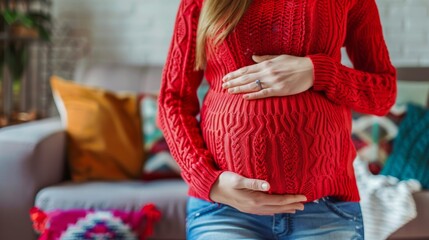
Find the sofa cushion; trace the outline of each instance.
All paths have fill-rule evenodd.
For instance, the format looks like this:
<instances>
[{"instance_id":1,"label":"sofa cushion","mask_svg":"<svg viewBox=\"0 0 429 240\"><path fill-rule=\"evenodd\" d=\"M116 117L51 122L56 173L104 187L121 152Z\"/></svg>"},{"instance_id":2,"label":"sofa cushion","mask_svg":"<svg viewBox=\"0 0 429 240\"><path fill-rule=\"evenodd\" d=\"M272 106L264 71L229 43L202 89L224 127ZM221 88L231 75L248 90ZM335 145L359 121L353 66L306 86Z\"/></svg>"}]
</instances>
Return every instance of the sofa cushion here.
<instances>
[{"instance_id":1,"label":"sofa cushion","mask_svg":"<svg viewBox=\"0 0 429 240\"><path fill-rule=\"evenodd\" d=\"M36 195L35 206L45 211L49 211L57 209L96 209L94 210L114 209L126 211L133 211L138 210L142 205L153 202L160 211L162 215L162 220L155 225L155 231L152 239L185 239L185 228L186 210L187 192L188 188L185 181L178 179L172 180L162 180L146 182L140 181L106 182L99 182L77 183L68 182L45 188Z\"/></svg>"},{"instance_id":2,"label":"sofa cushion","mask_svg":"<svg viewBox=\"0 0 429 240\"><path fill-rule=\"evenodd\" d=\"M101 89L78 84L53 76L51 82L56 104L60 112L61 118L66 127L68 138L68 158L72 179L76 181L95 180L114 180L137 179L141 177L141 171L145 157L143 146L142 131L139 102L135 94L119 94Z\"/></svg>"}]
</instances>

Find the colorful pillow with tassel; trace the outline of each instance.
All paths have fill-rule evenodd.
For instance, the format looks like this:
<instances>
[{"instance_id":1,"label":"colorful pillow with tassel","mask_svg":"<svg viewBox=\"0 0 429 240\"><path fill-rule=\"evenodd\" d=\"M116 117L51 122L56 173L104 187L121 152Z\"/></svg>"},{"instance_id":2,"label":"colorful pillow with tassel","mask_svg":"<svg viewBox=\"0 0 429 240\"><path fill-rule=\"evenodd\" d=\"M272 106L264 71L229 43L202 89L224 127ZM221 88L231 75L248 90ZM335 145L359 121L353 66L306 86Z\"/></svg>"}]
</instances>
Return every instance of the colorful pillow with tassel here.
<instances>
[{"instance_id":1,"label":"colorful pillow with tassel","mask_svg":"<svg viewBox=\"0 0 429 240\"><path fill-rule=\"evenodd\" d=\"M62 210L57 210L45 212L35 207L31 209L30 214L33 223L33 227L40 235L39 240L94 240L98 239L109 240L143 240L153 234L153 228L155 223L160 220L161 214L152 203L142 207L140 211L130 212L115 210L86 210L82 209Z\"/></svg>"}]
</instances>

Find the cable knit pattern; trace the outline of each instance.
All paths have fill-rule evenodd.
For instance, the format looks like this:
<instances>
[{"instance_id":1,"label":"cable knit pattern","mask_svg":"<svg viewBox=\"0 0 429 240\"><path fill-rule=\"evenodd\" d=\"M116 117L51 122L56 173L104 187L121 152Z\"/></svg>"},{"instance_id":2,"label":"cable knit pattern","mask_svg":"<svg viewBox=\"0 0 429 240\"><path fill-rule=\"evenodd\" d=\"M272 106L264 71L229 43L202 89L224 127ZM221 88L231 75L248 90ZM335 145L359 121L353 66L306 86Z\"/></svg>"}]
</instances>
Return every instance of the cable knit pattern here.
<instances>
[{"instance_id":1,"label":"cable knit pattern","mask_svg":"<svg viewBox=\"0 0 429 240\"><path fill-rule=\"evenodd\" d=\"M351 110L378 115L385 115L396 98L396 72L390 61L383 35L377 8L374 0L254 0L236 27L208 58L205 71L194 71L196 32L202 0L182 0L179 7L172 41L163 74L159 102L158 123L164 134L173 156L182 168L182 176L189 185L189 195L211 201L209 191L221 172L233 171L246 177L268 180L271 185L270 194L305 194L310 201L329 195L348 201L360 201L352 164L357 152L351 142ZM283 97L273 97L250 101L242 99L242 94L231 95L221 87L223 76L232 71L253 64L252 55L275 55L286 54L311 58L314 66L314 87L300 94ZM205 75L210 87L200 109L196 91ZM340 48L345 46L354 65L353 69L342 65ZM200 112L200 123L195 117Z\"/></svg>"},{"instance_id":2,"label":"cable knit pattern","mask_svg":"<svg viewBox=\"0 0 429 240\"><path fill-rule=\"evenodd\" d=\"M429 189L429 110L421 106L410 103L407 106L407 113L399 128L399 132L394 142L393 151L387 160L385 165L380 174L393 176L401 180L414 179L418 180L425 189Z\"/></svg>"}]
</instances>

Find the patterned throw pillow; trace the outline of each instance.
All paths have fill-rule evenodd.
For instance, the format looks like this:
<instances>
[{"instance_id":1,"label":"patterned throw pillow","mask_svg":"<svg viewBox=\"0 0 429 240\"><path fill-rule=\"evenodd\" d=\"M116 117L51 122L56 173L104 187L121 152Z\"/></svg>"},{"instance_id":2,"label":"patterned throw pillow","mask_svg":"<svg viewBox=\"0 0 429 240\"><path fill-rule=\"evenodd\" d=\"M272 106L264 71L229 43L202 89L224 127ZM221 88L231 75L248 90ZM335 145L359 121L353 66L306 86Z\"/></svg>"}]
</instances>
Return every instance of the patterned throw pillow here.
<instances>
[{"instance_id":1,"label":"patterned throw pillow","mask_svg":"<svg viewBox=\"0 0 429 240\"><path fill-rule=\"evenodd\" d=\"M86 210L82 209L64 210L57 210L46 212L34 207L30 211L30 215L33 222L33 226L36 232L40 234L39 240L96 240L100 239L107 240L143 240L153 234L153 229L155 222L159 221L161 217L161 213L156 208L153 204L148 204L139 211L133 212L127 212L115 210L106 211L98 210Z\"/></svg>"},{"instance_id":2,"label":"patterned throw pillow","mask_svg":"<svg viewBox=\"0 0 429 240\"><path fill-rule=\"evenodd\" d=\"M393 151L387 160L381 174L393 176L401 180L416 179L420 182L425 189L429 189L429 109L413 104L408 104L406 116L400 125L399 133L394 143Z\"/></svg>"},{"instance_id":3,"label":"patterned throw pillow","mask_svg":"<svg viewBox=\"0 0 429 240\"><path fill-rule=\"evenodd\" d=\"M370 171L374 174L378 174L383 167L387 158L392 151L393 142L398 133L398 126L405 117L406 105L398 105L393 107L389 113L386 116L380 117L372 115L361 114L354 112L353 115L353 120L352 139L359 156L363 160L369 164Z\"/></svg>"},{"instance_id":4,"label":"patterned throw pillow","mask_svg":"<svg viewBox=\"0 0 429 240\"><path fill-rule=\"evenodd\" d=\"M152 180L163 179L180 178L181 169L177 163L172 156L166 143L164 137L160 139L155 143L154 143L152 147L147 154L148 158L146 160L143 170L142 180Z\"/></svg>"},{"instance_id":5,"label":"patterned throw pillow","mask_svg":"<svg viewBox=\"0 0 429 240\"><path fill-rule=\"evenodd\" d=\"M147 158L143 170L143 180L149 180L173 178L180 178L180 168L172 156L161 130L159 128L156 123L156 116L158 108L158 102L157 95L149 94L142 94L140 103L143 122L143 133L145 145L145 151L147 154ZM200 107L209 88L208 84L201 84L197 91ZM198 115L196 119L200 119Z\"/></svg>"},{"instance_id":6,"label":"patterned throw pillow","mask_svg":"<svg viewBox=\"0 0 429 240\"><path fill-rule=\"evenodd\" d=\"M149 94L142 94L141 96L140 105L142 117L143 129L144 146L145 152L149 152L154 144L158 141L163 137L162 131L155 125L157 110L157 95Z\"/></svg>"},{"instance_id":7,"label":"patterned throw pillow","mask_svg":"<svg viewBox=\"0 0 429 240\"><path fill-rule=\"evenodd\" d=\"M140 102L141 112L143 121L143 131L145 150L147 152L151 151L152 146L161 139L163 138L162 132L156 124L156 116L158 108L158 95L144 93L140 95ZM201 84L197 91L197 95L199 100L200 107L201 106L204 98L209 88L208 84Z\"/></svg>"},{"instance_id":8,"label":"patterned throw pillow","mask_svg":"<svg viewBox=\"0 0 429 240\"><path fill-rule=\"evenodd\" d=\"M172 156L163 136L163 134L156 124L156 116L158 107L157 96L155 95L143 94L140 103L143 122L143 136L145 144L144 148L147 156L143 170L142 180L151 180L173 178L180 178L180 168Z\"/></svg>"}]
</instances>

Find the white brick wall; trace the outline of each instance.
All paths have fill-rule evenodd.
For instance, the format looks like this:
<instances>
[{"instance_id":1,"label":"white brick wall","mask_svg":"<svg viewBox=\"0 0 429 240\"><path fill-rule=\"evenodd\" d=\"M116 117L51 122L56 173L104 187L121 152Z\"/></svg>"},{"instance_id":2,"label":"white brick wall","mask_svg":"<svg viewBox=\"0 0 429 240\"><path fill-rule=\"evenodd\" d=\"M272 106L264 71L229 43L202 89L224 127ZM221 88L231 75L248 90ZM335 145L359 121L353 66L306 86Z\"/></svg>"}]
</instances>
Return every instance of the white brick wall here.
<instances>
[{"instance_id":1,"label":"white brick wall","mask_svg":"<svg viewBox=\"0 0 429 240\"><path fill-rule=\"evenodd\" d=\"M170 41L179 0L54 0L54 16L61 21L65 21L80 29L88 29L91 46L90 57L91 61L104 62L119 62L131 64L162 64L165 60Z\"/></svg>"},{"instance_id":2,"label":"white brick wall","mask_svg":"<svg viewBox=\"0 0 429 240\"><path fill-rule=\"evenodd\" d=\"M384 29L385 38L388 46L393 63L398 66L429 66L429 0L377 0Z\"/></svg>"},{"instance_id":3,"label":"white brick wall","mask_svg":"<svg viewBox=\"0 0 429 240\"><path fill-rule=\"evenodd\" d=\"M78 28L88 29L91 45L90 60L100 62L119 62L133 64L163 64L166 56L179 0L54 0L54 14L57 18L71 23ZM393 63L397 66L429 66L429 0L377 0L384 28L385 36Z\"/></svg>"}]
</instances>

